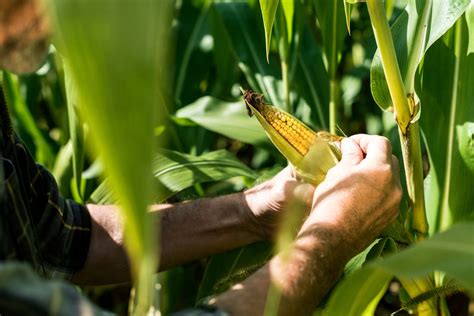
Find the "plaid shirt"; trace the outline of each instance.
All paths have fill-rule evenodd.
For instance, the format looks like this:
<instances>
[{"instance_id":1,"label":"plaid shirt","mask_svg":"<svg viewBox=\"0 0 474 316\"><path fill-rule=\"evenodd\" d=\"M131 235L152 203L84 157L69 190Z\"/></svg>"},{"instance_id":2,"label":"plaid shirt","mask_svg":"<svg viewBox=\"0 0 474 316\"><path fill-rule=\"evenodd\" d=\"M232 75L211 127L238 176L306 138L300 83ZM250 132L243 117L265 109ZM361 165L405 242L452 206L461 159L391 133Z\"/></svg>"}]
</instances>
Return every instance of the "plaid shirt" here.
<instances>
[{"instance_id":1,"label":"plaid shirt","mask_svg":"<svg viewBox=\"0 0 474 316\"><path fill-rule=\"evenodd\" d=\"M72 286L61 280L49 281L44 278L69 278L83 266L87 256L91 231L91 219L89 213L85 207L65 199L59 194L56 182L50 173L40 165L36 164L28 151L12 130L6 106L0 86L0 315L64 315L103 314L86 299Z\"/></svg>"}]
</instances>

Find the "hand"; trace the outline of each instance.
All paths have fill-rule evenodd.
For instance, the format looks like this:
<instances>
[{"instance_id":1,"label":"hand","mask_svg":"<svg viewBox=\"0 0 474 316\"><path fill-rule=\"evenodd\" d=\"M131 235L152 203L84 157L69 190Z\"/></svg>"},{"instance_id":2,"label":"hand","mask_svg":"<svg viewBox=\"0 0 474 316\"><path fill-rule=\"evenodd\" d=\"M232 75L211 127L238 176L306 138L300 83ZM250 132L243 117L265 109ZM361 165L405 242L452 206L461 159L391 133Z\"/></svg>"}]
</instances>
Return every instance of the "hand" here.
<instances>
[{"instance_id":1,"label":"hand","mask_svg":"<svg viewBox=\"0 0 474 316\"><path fill-rule=\"evenodd\" d=\"M292 169L289 165L281 171L273 178L245 192L244 193L248 208L251 220L256 227L260 239L273 239L276 234L278 226L284 213L289 212L293 212L298 209L302 209L304 212L309 213L312 204L314 188L311 184L304 183L297 181Z\"/></svg>"},{"instance_id":2,"label":"hand","mask_svg":"<svg viewBox=\"0 0 474 316\"><path fill-rule=\"evenodd\" d=\"M397 217L402 193L399 176L399 167L397 158L393 156L390 143L386 138L380 136L356 135L341 141L342 159L336 166L329 171L325 180L317 188L314 195L313 210L310 216L303 226L303 230L317 224L327 224L346 241L346 244L350 257L363 250Z\"/></svg>"}]
</instances>

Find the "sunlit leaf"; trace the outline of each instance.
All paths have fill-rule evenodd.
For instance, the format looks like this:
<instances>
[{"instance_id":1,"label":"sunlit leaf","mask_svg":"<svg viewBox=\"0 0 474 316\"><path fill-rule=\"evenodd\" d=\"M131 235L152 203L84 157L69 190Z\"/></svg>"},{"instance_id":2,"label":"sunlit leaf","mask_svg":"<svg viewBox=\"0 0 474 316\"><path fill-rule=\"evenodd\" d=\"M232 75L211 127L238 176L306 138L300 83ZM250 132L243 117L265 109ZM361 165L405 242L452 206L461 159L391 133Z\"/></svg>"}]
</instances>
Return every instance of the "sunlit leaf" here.
<instances>
[{"instance_id":1,"label":"sunlit leaf","mask_svg":"<svg viewBox=\"0 0 474 316\"><path fill-rule=\"evenodd\" d=\"M466 11L466 15L467 25L469 32L469 42L468 53L474 53L474 1L473 3L472 0L470 5Z\"/></svg>"},{"instance_id":2,"label":"sunlit leaf","mask_svg":"<svg viewBox=\"0 0 474 316\"><path fill-rule=\"evenodd\" d=\"M464 18L441 39L430 48L425 56L422 71L418 79L419 85L418 89L422 107L420 122L425 138L430 161L430 171L425 182L425 188L427 213L432 232L449 227L454 222L470 218L474 215L474 196L472 192L474 181L473 129L474 117L474 90L470 87L474 86L474 53L467 54L468 48L468 32Z\"/></svg>"},{"instance_id":3,"label":"sunlit leaf","mask_svg":"<svg viewBox=\"0 0 474 316\"><path fill-rule=\"evenodd\" d=\"M153 200L156 204L162 202L173 195L196 184L201 183L215 181L220 181L239 176L255 179L258 175L246 166L231 154L228 151L220 150L207 153L200 156L193 156L169 150L161 150L155 157L153 161L154 188L153 193ZM96 190L91 197L92 201L99 204L109 204L117 201L110 189L110 186L106 180Z\"/></svg>"},{"instance_id":4,"label":"sunlit leaf","mask_svg":"<svg viewBox=\"0 0 474 316\"><path fill-rule=\"evenodd\" d=\"M70 139L72 145L73 179L73 189L79 196L82 202L83 194L81 189L83 165L84 165L84 138L82 122L79 117L79 107L77 90L77 86L72 82L73 78L69 74L69 69L66 61L65 66L65 83L67 99L68 118Z\"/></svg>"},{"instance_id":5,"label":"sunlit leaf","mask_svg":"<svg viewBox=\"0 0 474 316\"><path fill-rule=\"evenodd\" d=\"M294 0L281 0L283 11L285 18L287 31L288 39L288 43L291 43L292 39L293 31L293 20L295 7Z\"/></svg>"},{"instance_id":6,"label":"sunlit leaf","mask_svg":"<svg viewBox=\"0 0 474 316\"><path fill-rule=\"evenodd\" d=\"M6 101L14 117L32 140L33 140L35 146L33 149L35 153L35 157L37 161L49 167L55 162L53 150L47 139L37 125L33 116L24 99L21 95L18 80L16 76L4 71L3 74L3 88L5 95Z\"/></svg>"},{"instance_id":7,"label":"sunlit leaf","mask_svg":"<svg viewBox=\"0 0 474 316\"><path fill-rule=\"evenodd\" d=\"M202 97L195 102L177 111L176 116L179 118L186 118L210 130L226 136L230 138L239 140L245 143L257 145L268 144L268 139L257 121L250 119L246 110L245 104L241 101L237 102L226 102L210 97Z\"/></svg>"},{"instance_id":8,"label":"sunlit leaf","mask_svg":"<svg viewBox=\"0 0 474 316\"><path fill-rule=\"evenodd\" d=\"M391 27L391 31L402 77L405 83L414 78L417 67L408 70L409 57L418 45L422 45L422 53L426 52L426 50L450 28L466 9L471 0L459 0L431 1L431 9L428 14L427 27L422 41L415 41L414 38L420 13L424 5L426 0L414 0L409 2L404 11L398 17ZM378 50L373 59L371 69L371 86L372 94L376 102L383 110L387 110L392 104L381 61ZM415 67L419 64L423 55L418 56L413 56L415 59Z\"/></svg>"},{"instance_id":9,"label":"sunlit leaf","mask_svg":"<svg viewBox=\"0 0 474 316\"><path fill-rule=\"evenodd\" d=\"M397 253L380 260L372 262L360 270L354 273L337 287L330 300L327 309L328 315L360 315L380 291L384 290L393 276L404 278L422 278L434 271L442 271L459 282L469 291L474 291L474 268L472 264L474 260L474 223L464 223L455 225L446 232L441 233Z\"/></svg>"},{"instance_id":10,"label":"sunlit leaf","mask_svg":"<svg viewBox=\"0 0 474 316\"><path fill-rule=\"evenodd\" d=\"M265 32L265 38L266 50L267 62L269 62L269 54L271 42L271 38L273 26L277 9L278 8L279 0L260 0L260 5L262 16Z\"/></svg>"},{"instance_id":11,"label":"sunlit leaf","mask_svg":"<svg viewBox=\"0 0 474 316\"><path fill-rule=\"evenodd\" d=\"M152 182L152 162L155 139L153 133L157 120L158 109L166 107L163 99L165 84L169 81L161 65L165 59L170 41L167 32L171 24L171 11L173 7L173 1L141 1L138 6L136 1L125 0L110 2L58 1L49 1L52 23L56 32L55 44L66 60L74 83L77 87L78 99L82 114L91 131L91 139L102 160L111 185L119 201L125 229L125 241L131 264L131 270L135 283L137 294L136 313L141 314L147 312L153 299L153 277L157 264L157 254L153 222L149 220L148 207L151 198Z\"/></svg>"},{"instance_id":12,"label":"sunlit leaf","mask_svg":"<svg viewBox=\"0 0 474 316\"><path fill-rule=\"evenodd\" d=\"M380 296L380 293L384 293L387 288L392 276L391 274L382 270L371 268L365 268L354 273L347 279L338 285L331 296L325 311L325 315L332 316L346 315L349 316L361 316L374 299Z\"/></svg>"}]
</instances>

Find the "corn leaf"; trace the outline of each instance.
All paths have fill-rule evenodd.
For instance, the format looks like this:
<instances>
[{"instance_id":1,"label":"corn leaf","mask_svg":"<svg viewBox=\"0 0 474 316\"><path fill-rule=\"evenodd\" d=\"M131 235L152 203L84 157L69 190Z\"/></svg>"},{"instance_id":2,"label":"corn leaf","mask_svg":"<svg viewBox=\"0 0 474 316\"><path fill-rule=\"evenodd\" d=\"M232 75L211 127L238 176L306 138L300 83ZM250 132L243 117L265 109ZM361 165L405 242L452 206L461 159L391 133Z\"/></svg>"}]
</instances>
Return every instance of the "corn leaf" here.
<instances>
[{"instance_id":1,"label":"corn leaf","mask_svg":"<svg viewBox=\"0 0 474 316\"><path fill-rule=\"evenodd\" d=\"M295 7L294 0L281 0L282 7L285 18L286 23L286 27L288 38L288 43L291 43L292 39L293 31L293 20Z\"/></svg>"},{"instance_id":2,"label":"corn leaf","mask_svg":"<svg viewBox=\"0 0 474 316\"><path fill-rule=\"evenodd\" d=\"M198 303L210 296L222 293L234 284L241 281L257 270L270 258L272 251L272 244L265 242L260 242L251 245L212 256L208 263L198 292L197 299Z\"/></svg>"},{"instance_id":3,"label":"corn leaf","mask_svg":"<svg viewBox=\"0 0 474 316\"><path fill-rule=\"evenodd\" d=\"M183 29L183 32L188 32L189 34L182 34L182 37L186 36L183 42L178 41L182 38L178 37L177 50L177 60L176 64L179 65L174 88L174 97L175 101L180 101L184 90L186 95L190 92L186 90L187 86L184 84L191 79L196 79L192 76L196 69L190 69L190 65L192 55L199 46L199 45L206 33L206 31L209 13L209 9L211 1L206 1L202 6L199 14L191 30ZM192 2L184 2L181 9L182 19L191 25L190 20L196 15L186 14L188 10L187 5L191 6ZM183 28L187 26L181 25L179 26ZM179 45L182 44L183 48Z\"/></svg>"},{"instance_id":4,"label":"corn leaf","mask_svg":"<svg viewBox=\"0 0 474 316\"><path fill-rule=\"evenodd\" d=\"M430 160L430 171L425 181L426 206L431 232L447 228L453 223L461 220L472 219L474 215L474 196L471 191L474 186L474 144L472 140L474 133L474 92L472 88L474 84L474 53L468 53L468 33L465 20L463 17L443 38L437 41L425 56L422 70L418 79L419 83L418 89L422 108L422 114L420 120Z\"/></svg>"},{"instance_id":5,"label":"corn leaf","mask_svg":"<svg viewBox=\"0 0 474 316\"><path fill-rule=\"evenodd\" d=\"M151 198L152 180L152 163L154 143L153 130L157 122L158 109L165 106L161 97L164 91L164 84L169 80L161 70L169 41L166 31L171 24L170 20L173 1L142 1L138 4L134 1L125 0L109 2L60 1L49 1L51 18L56 34L55 42L62 55L66 58L73 81L77 86L78 101L86 122L89 126L94 147L101 157L112 188L119 200L125 231L125 242L130 260L132 275L135 283L136 295L135 313L144 314L148 311L153 299L154 284L152 275L156 272L157 258L153 221L149 220L148 207Z\"/></svg>"},{"instance_id":6,"label":"corn leaf","mask_svg":"<svg viewBox=\"0 0 474 316\"><path fill-rule=\"evenodd\" d=\"M262 16L265 32L265 36L266 52L267 62L269 62L269 54L271 42L271 38L273 26L277 9L278 8L279 0L259 0Z\"/></svg>"},{"instance_id":7,"label":"corn leaf","mask_svg":"<svg viewBox=\"0 0 474 316\"><path fill-rule=\"evenodd\" d=\"M295 89L299 94L311 108L311 116L317 127L323 130L327 130L329 114L327 104L329 104L329 79L324 64L322 51L312 36L311 31L306 25L301 35L301 49L297 57L297 61L296 74L294 79L295 83Z\"/></svg>"},{"instance_id":8,"label":"corn leaf","mask_svg":"<svg viewBox=\"0 0 474 316\"><path fill-rule=\"evenodd\" d=\"M76 92L77 86L72 82L73 78L69 74L69 69L66 62L65 65L65 84L67 100L67 106L69 129L70 138L72 146L73 179L73 186L72 190L74 190L82 202L83 198L83 193L81 189L83 165L84 165L84 133L81 120L78 114L79 108L77 90Z\"/></svg>"},{"instance_id":9,"label":"corn leaf","mask_svg":"<svg viewBox=\"0 0 474 316\"><path fill-rule=\"evenodd\" d=\"M238 65L245 77L252 90L260 92L273 104L280 107L283 105L281 94L281 89L279 89L281 75L279 65L279 63L267 63L264 56L260 52L264 50L261 41L263 35L262 24L258 23L252 10L248 3L238 1L234 2L220 3L218 2L214 3L212 12L213 18L214 28L219 28L227 32L226 40L232 45L232 49L238 61Z\"/></svg>"},{"instance_id":10,"label":"corn leaf","mask_svg":"<svg viewBox=\"0 0 474 316\"><path fill-rule=\"evenodd\" d=\"M182 108L176 112L176 117L188 119L205 128L212 131L243 142L255 145L268 145L269 143L265 134L256 120L250 120L246 111L244 103L240 101L231 103L219 100L215 98L206 96L199 99L193 103Z\"/></svg>"},{"instance_id":11,"label":"corn leaf","mask_svg":"<svg viewBox=\"0 0 474 316\"><path fill-rule=\"evenodd\" d=\"M3 71L3 87L7 104L13 116L19 123L20 127L34 143L34 148L30 148L34 153L35 159L40 163L50 168L54 162L54 154L53 149L48 140L36 124L34 117L20 92L19 80L16 76L11 74L6 71Z\"/></svg>"},{"instance_id":12,"label":"corn leaf","mask_svg":"<svg viewBox=\"0 0 474 316\"><path fill-rule=\"evenodd\" d=\"M381 295L379 294L385 292L392 277L390 273L372 268L364 268L352 274L350 277L339 284L331 296L323 315L332 316L346 315L349 316L357 316L362 315L369 305Z\"/></svg>"},{"instance_id":13,"label":"corn leaf","mask_svg":"<svg viewBox=\"0 0 474 316\"><path fill-rule=\"evenodd\" d=\"M474 223L463 223L455 225L447 231L436 235L404 250L380 260L370 263L350 276L338 285L331 297L326 311L328 315L361 315L366 308L380 291L384 290L393 276L412 279L421 278L434 271L442 271L459 282L467 291L474 292L474 269L472 263L474 259Z\"/></svg>"},{"instance_id":14,"label":"corn leaf","mask_svg":"<svg viewBox=\"0 0 474 316\"><path fill-rule=\"evenodd\" d=\"M314 0L314 4L316 9L316 13L322 33L323 45L323 50L325 55L327 72L330 78L336 78L336 72L341 56L341 52L343 45L344 39L346 36L346 20L343 0L332 1L320 0Z\"/></svg>"},{"instance_id":15,"label":"corn leaf","mask_svg":"<svg viewBox=\"0 0 474 316\"><path fill-rule=\"evenodd\" d=\"M474 3L472 0L470 5L466 11L466 15L467 25L469 33L469 41L468 54L470 53L474 53Z\"/></svg>"},{"instance_id":16,"label":"corn leaf","mask_svg":"<svg viewBox=\"0 0 474 316\"><path fill-rule=\"evenodd\" d=\"M469 4L471 0L448 0L444 1L430 0L410 0L403 13L401 13L391 27L391 31L402 77L405 83L409 80L413 80L417 67L413 67L409 69L410 58L414 58L413 65L417 66L421 61L423 55L429 47L447 31L463 13ZM377 51L373 59L371 67L371 88L373 97L381 109L386 110L390 108L392 104L381 61L379 52ZM420 42L414 40L418 20L426 1L431 1L431 5L427 20L427 28ZM420 44L422 45L421 56L416 56L410 53L417 50Z\"/></svg>"},{"instance_id":17,"label":"corn leaf","mask_svg":"<svg viewBox=\"0 0 474 316\"><path fill-rule=\"evenodd\" d=\"M194 185L200 183L225 180L234 177L240 176L252 179L256 178L257 174L241 162L230 153L224 150L220 150L207 153L200 156L193 156L170 150L161 150L155 157L153 161L154 188L153 193L153 198L154 202L158 203L162 202L173 195ZM104 181L91 196L91 200L95 203L102 204L106 204L115 203L117 200L110 189L110 185L108 181Z\"/></svg>"}]
</instances>

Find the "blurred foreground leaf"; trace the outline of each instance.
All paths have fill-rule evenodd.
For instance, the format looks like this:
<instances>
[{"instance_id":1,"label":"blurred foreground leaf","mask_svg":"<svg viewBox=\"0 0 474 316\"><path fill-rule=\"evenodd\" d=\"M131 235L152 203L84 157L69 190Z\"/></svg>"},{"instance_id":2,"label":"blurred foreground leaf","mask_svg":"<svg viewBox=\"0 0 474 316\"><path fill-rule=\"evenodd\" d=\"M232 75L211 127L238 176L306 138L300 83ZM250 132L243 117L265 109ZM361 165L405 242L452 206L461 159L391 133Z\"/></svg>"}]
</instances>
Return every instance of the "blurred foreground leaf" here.
<instances>
[{"instance_id":1,"label":"blurred foreground leaf","mask_svg":"<svg viewBox=\"0 0 474 316\"><path fill-rule=\"evenodd\" d=\"M169 81L162 68L170 42L168 33L173 5L173 1L132 1L128 0L110 1L74 1L59 0L49 1L51 18L55 32L55 44L65 59L72 81L76 85L78 102L86 122L89 126L94 147L102 158L111 186L119 200L125 231L125 242L130 260L135 287L136 314L144 314L149 311L153 298L154 284L152 276L157 268L156 234L148 213L148 204L151 198L152 182L152 163L154 144L153 130L157 123L157 109L165 107L163 98L164 84Z\"/></svg>"},{"instance_id":2,"label":"blurred foreground leaf","mask_svg":"<svg viewBox=\"0 0 474 316\"><path fill-rule=\"evenodd\" d=\"M372 262L356 272L338 286L332 296L327 307L327 315L360 315L374 298L384 289L393 276L412 279L424 277L434 271L442 271L459 282L471 294L474 290L474 245L474 223L461 223L455 225L447 231L434 236L395 254L380 260Z\"/></svg>"}]
</instances>

